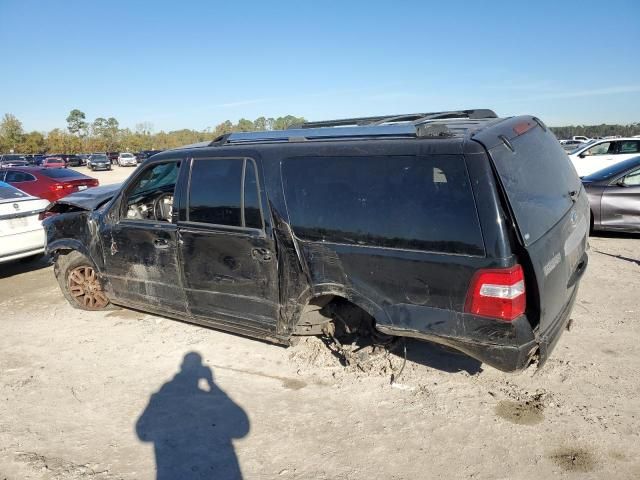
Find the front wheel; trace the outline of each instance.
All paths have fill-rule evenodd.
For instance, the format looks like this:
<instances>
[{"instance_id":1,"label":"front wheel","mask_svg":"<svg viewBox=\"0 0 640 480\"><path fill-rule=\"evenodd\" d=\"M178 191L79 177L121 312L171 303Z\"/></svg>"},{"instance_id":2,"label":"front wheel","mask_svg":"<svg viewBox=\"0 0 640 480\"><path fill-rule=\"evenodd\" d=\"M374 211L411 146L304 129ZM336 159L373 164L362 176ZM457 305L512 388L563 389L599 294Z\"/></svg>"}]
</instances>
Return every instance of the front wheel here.
<instances>
[{"instance_id":1,"label":"front wheel","mask_svg":"<svg viewBox=\"0 0 640 480\"><path fill-rule=\"evenodd\" d=\"M78 252L73 251L68 254L58 256L55 263L54 271L63 294L69 303L75 308L86 310L101 310L109 308L110 301L104 292L95 267L91 261L86 257Z\"/></svg>"}]
</instances>

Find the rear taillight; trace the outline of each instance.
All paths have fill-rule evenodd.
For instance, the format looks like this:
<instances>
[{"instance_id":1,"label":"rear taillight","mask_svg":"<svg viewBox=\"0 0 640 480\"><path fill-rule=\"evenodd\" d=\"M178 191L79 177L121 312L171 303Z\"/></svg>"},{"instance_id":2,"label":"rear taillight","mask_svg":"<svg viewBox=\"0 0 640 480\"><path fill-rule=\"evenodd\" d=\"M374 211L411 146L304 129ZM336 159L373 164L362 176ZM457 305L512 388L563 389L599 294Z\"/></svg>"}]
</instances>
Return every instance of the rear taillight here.
<instances>
[{"instance_id":1,"label":"rear taillight","mask_svg":"<svg viewBox=\"0 0 640 480\"><path fill-rule=\"evenodd\" d=\"M56 183L49 186L50 190L57 192L63 190L65 187L65 185L60 183Z\"/></svg>"},{"instance_id":2,"label":"rear taillight","mask_svg":"<svg viewBox=\"0 0 640 480\"><path fill-rule=\"evenodd\" d=\"M96 179L94 179L89 182L89 185L93 187L98 186L99 186L99 181Z\"/></svg>"},{"instance_id":3,"label":"rear taillight","mask_svg":"<svg viewBox=\"0 0 640 480\"><path fill-rule=\"evenodd\" d=\"M500 269L487 269L478 271L474 276L467 294L465 309L466 312L481 316L494 318L507 321L512 321L526 311L526 296L524 274L521 265L516 265L510 268Z\"/></svg>"}]
</instances>

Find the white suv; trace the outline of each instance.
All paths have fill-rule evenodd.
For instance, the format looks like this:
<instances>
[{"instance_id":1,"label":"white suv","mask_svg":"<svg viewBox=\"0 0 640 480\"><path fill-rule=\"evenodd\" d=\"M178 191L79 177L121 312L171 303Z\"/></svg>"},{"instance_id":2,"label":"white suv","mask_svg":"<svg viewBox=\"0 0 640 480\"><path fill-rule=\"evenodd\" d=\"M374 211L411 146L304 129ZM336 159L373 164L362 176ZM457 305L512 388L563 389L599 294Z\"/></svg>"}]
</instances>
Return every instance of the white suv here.
<instances>
[{"instance_id":1,"label":"white suv","mask_svg":"<svg viewBox=\"0 0 640 480\"><path fill-rule=\"evenodd\" d=\"M615 139L607 139L597 140L581 146L569 154L569 156L579 176L582 177L590 174L624 160L640 155L640 140L637 138L617 138Z\"/></svg>"},{"instance_id":2,"label":"white suv","mask_svg":"<svg viewBox=\"0 0 640 480\"><path fill-rule=\"evenodd\" d=\"M135 156L131 153L119 153L117 161L118 165L122 167L127 166L137 166L137 160Z\"/></svg>"}]
</instances>

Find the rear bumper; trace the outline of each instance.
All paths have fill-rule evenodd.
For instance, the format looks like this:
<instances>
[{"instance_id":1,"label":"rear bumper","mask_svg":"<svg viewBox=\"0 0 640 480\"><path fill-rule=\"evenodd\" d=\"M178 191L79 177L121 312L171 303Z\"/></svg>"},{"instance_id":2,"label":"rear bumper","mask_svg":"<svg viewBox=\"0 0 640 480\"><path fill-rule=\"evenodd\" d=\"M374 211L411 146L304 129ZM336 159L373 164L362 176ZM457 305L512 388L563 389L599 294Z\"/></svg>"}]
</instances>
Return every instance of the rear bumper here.
<instances>
[{"instance_id":1,"label":"rear bumper","mask_svg":"<svg viewBox=\"0 0 640 480\"><path fill-rule=\"evenodd\" d=\"M538 364L540 367L544 365L558 341L562 333L566 329L578 292L578 284L577 282L569 301L550 327L538 334L539 350L539 360Z\"/></svg>"},{"instance_id":2,"label":"rear bumper","mask_svg":"<svg viewBox=\"0 0 640 480\"><path fill-rule=\"evenodd\" d=\"M578 292L578 281L563 310L547 329L541 332L534 332L526 316L522 316L511 322L506 322L443 310L436 311L432 309L410 305L393 306L394 311L391 317L395 320L393 325L377 324L376 328L382 332L390 335L410 337L429 341L451 347L495 368L507 372L514 372L526 368L532 361L537 359L538 367L542 367L552 352L567 324Z\"/></svg>"},{"instance_id":3,"label":"rear bumper","mask_svg":"<svg viewBox=\"0 0 640 480\"><path fill-rule=\"evenodd\" d=\"M509 323L512 334L505 335L503 344L496 338L491 338L497 322L501 327L507 323L488 319L481 319L480 323L487 322L484 329L475 320L461 322L469 324L469 330L459 336L442 334L435 335L427 332L387 325L375 325L378 330L390 335L410 337L445 345L460 351L499 370L507 372L513 372L521 370L527 367L535 356L539 347L527 318L523 316ZM465 314L464 317L471 317Z\"/></svg>"},{"instance_id":4,"label":"rear bumper","mask_svg":"<svg viewBox=\"0 0 640 480\"><path fill-rule=\"evenodd\" d=\"M7 235L0 238L0 263L15 260L44 252L45 235L43 228L12 235Z\"/></svg>"}]
</instances>

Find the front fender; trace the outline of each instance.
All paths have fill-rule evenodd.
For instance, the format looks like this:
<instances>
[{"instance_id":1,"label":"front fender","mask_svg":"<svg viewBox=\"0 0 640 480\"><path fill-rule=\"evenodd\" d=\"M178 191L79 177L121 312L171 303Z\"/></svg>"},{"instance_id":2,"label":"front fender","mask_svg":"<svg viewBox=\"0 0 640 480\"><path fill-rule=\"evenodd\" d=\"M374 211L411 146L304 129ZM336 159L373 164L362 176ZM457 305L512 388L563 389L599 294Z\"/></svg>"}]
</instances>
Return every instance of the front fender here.
<instances>
[{"instance_id":1,"label":"front fender","mask_svg":"<svg viewBox=\"0 0 640 480\"><path fill-rule=\"evenodd\" d=\"M59 252L74 250L82 254L91 260L100 272L103 270L102 249L96 222L91 219L91 212L82 211L60 214L46 219L43 223L46 241L45 246L45 252L50 255L55 257Z\"/></svg>"}]
</instances>

